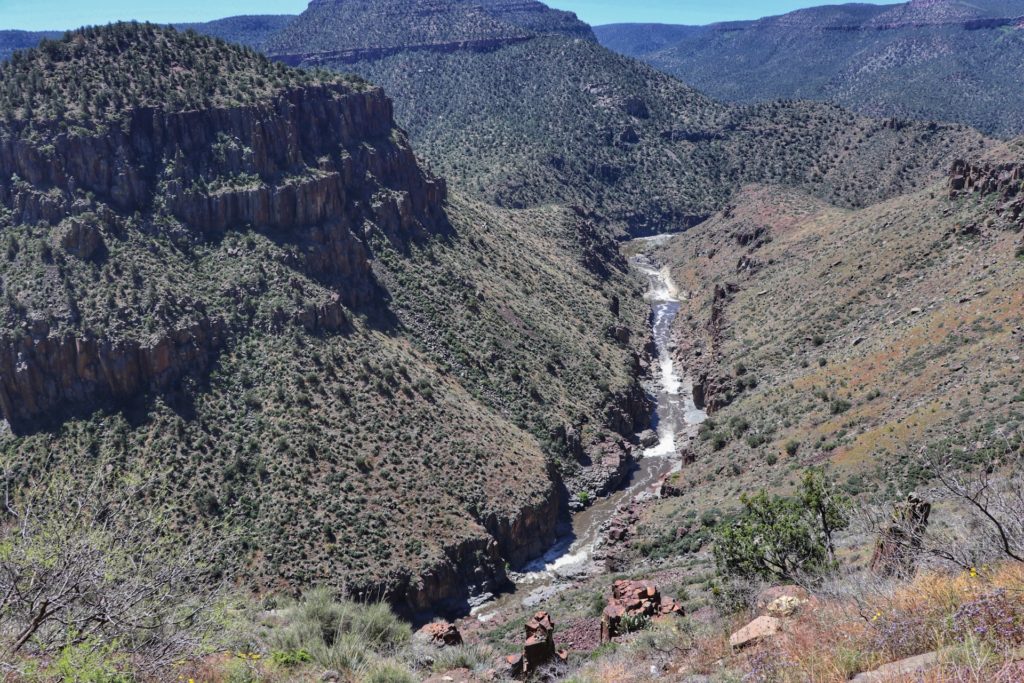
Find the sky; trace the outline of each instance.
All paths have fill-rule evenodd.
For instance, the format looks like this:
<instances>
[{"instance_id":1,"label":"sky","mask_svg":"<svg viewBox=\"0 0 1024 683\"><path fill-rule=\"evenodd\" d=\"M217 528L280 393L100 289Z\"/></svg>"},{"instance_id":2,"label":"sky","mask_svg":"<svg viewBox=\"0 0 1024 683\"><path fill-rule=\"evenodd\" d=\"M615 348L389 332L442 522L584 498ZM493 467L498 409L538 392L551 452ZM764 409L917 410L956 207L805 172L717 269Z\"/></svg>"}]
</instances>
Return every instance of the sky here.
<instances>
[{"instance_id":1,"label":"sky","mask_svg":"<svg viewBox=\"0 0 1024 683\"><path fill-rule=\"evenodd\" d=\"M241 14L295 14L303 10L309 0L134 0L0 0L0 29L46 30L71 28L89 24L100 24L118 20L138 19L161 23L203 21ZM576 12L583 20L593 25L622 22L651 22L685 24L703 24L736 19L752 19L816 5L837 3L841 0L547 0L551 6ZM887 0L876 4L885 4L898 0Z\"/></svg>"}]
</instances>

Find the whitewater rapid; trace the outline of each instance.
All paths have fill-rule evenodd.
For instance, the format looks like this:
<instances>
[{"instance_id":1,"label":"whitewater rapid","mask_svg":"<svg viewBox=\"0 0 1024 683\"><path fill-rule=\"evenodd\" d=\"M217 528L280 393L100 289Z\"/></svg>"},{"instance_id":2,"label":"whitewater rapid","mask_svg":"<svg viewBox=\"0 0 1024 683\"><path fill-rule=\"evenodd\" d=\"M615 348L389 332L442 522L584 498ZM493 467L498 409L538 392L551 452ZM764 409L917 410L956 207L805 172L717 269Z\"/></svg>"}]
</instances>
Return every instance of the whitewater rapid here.
<instances>
[{"instance_id":1,"label":"whitewater rapid","mask_svg":"<svg viewBox=\"0 0 1024 683\"><path fill-rule=\"evenodd\" d=\"M652 332L657 352L657 368L647 390L657 400L652 422L658 434L658 443L645 450L626 486L573 516L573 533L561 539L541 557L530 563L512 577L518 586L545 583L587 572L593 568L592 555L601 537L600 529L615 513L619 506L645 495L654 495L653 490L664 476L682 467L677 448L686 440L695 437L699 426L708 416L694 405L692 380L679 376L672 354L672 326L681 308L679 295L666 268L658 268L644 255L631 259L632 266L648 280L648 291L644 299L650 304Z\"/></svg>"}]
</instances>

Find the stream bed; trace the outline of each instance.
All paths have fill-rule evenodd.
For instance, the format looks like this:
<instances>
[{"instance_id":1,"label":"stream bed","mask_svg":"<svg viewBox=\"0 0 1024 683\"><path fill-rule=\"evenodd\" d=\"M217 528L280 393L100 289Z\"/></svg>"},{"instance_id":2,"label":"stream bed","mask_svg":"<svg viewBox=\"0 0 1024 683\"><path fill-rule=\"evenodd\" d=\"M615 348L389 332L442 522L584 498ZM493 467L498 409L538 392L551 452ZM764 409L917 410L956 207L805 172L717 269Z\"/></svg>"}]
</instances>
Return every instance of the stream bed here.
<instances>
[{"instance_id":1,"label":"stream bed","mask_svg":"<svg viewBox=\"0 0 1024 683\"><path fill-rule=\"evenodd\" d=\"M666 268L659 268L646 256L642 254L631 258L631 265L649 281L648 291L645 297L652 309L650 318L657 354L657 366L653 377L645 388L657 402L651 425L658 435L658 444L646 449L623 487L572 517L572 531L561 538L541 557L530 563L519 572L509 573L518 590L507 598L487 603L473 611L482 622L489 620L506 600L519 600L527 607L537 604L570 587L573 580L603 571L592 556L602 539L601 530L623 504L657 494L657 486L664 476L680 469L682 465L677 449L696 435L700 425L708 416L694 405L692 380L679 375L672 356L672 326L681 307L679 296Z\"/></svg>"}]
</instances>

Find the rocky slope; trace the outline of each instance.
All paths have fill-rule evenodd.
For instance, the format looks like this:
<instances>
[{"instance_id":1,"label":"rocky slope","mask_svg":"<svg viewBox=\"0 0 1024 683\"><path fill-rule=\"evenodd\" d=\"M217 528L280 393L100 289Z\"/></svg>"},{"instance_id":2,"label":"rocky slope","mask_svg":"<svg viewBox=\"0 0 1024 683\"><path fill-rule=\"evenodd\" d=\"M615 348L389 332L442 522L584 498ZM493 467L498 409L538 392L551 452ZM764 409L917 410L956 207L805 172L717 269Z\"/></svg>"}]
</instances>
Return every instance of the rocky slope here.
<instances>
[{"instance_id":1,"label":"rocky slope","mask_svg":"<svg viewBox=\"0 0 1024 683\"><path fill-rule=\"evenodd\" d=\"M1018 0L987 0L967 3L959 0L917 0L897 6L856 4L812 8L756 21L723 23L702 27L681 27L622 24L596 28L603 45L647 62L714 97L729 101L748 102L787 98L806 98L831 101L873 117L893 116L963 122L993 135L1012 135L1024 132L1019 82L1024 50L1020 28L1024 15L1024 4Z\"/></svg>"},{"instance_id":2,"label":"rocky slope","mask_svg":"<svg viewBox=\"0 0 1024 683\"><path fill-rule=\"evenodd\" d=\"M166 507L170 533L227 524L243 534L233 562L253 589L331 584L354 596L387 598L408 613L464 607L470 596L506 587L505 567L536 555L550 542L565 501L563 479L584 467L587 451L615 444L629 458L631 431L646 419L645 405L635 405L637 354L643 344L644 307L605 226L584 212L548 209L515 215L446 195L445 183L420 167L381 90L344 77L294 71L241 48L152 26L116 25L72 33L0 67L0 83L41 83L32 89L0 88L0 218L3 228L0 408L8 424L0 434L3 465L19 485L72 471L92 457L125 476L158 477L179 495L146 503Z\"/></svg>"},{"instance_id":3,"label":"rocky slope","mask_svg":"<svg viewBox=\"0 0 1024 683\"><path fill-rule=\"evenodd\" d=\"M763 488L786 492L796 471L811 464L827 464L848 490L868 501L892 501L925 484L914 455L928 449L962 451L984 435L1017 433L1021 426L1022 290L1022 141L985 155L951 162L948 178L930 189L856 211L841 210L800 194L763 186L749 186L727 210L664 247L662 255L687 298L678 325L678 361L693 374L713 417L692 449L694 462L669 483L673 495L644 513L634 548L662 556L701 547L695 541L735 499L735 492ZM688 535L675 535L681 519L687 520Z\"/></svg>"}]
</instances>

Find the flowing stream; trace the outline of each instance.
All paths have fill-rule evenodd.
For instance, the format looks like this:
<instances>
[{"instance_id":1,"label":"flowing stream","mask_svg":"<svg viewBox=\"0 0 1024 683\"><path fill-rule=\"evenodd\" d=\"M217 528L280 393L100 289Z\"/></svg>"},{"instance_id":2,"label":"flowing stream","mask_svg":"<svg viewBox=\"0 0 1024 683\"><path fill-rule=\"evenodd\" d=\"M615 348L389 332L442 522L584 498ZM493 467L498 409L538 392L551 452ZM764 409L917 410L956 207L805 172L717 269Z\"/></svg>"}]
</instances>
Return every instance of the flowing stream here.
<instances>
[{"instance_id":1,"label":"flowing stream","mask_svg":"<svg viewBox=\"0 0 1024 683\"><path fill-rule=\"evenodd\" d=\"M652 307L651 323L657 351L657 373L646 388L656 399L656 407L652 422L658 436L658 444L646 449L625 485L619 490L573 516L571 533L565 534L545 555L530 563L520 572L509 575L519 588L528 591L524 598L521 590L515 594L527 606L538 603L568 587L571 579L602 571L592 557L601 539L601 527L613 516L620 505L648 496L657 496L657 486L664 476L682 467L677 448L695 436L700 425L708 416L694 405L692 380L679 376L672 357L672 325L681 307L680 299L666 268L659 268L642 253L631 260L633 267L648 279L649 288L645 298ZM488 603L474 612L482 620L487 620L503 601Z\"/></svg>"}]
</instances>

